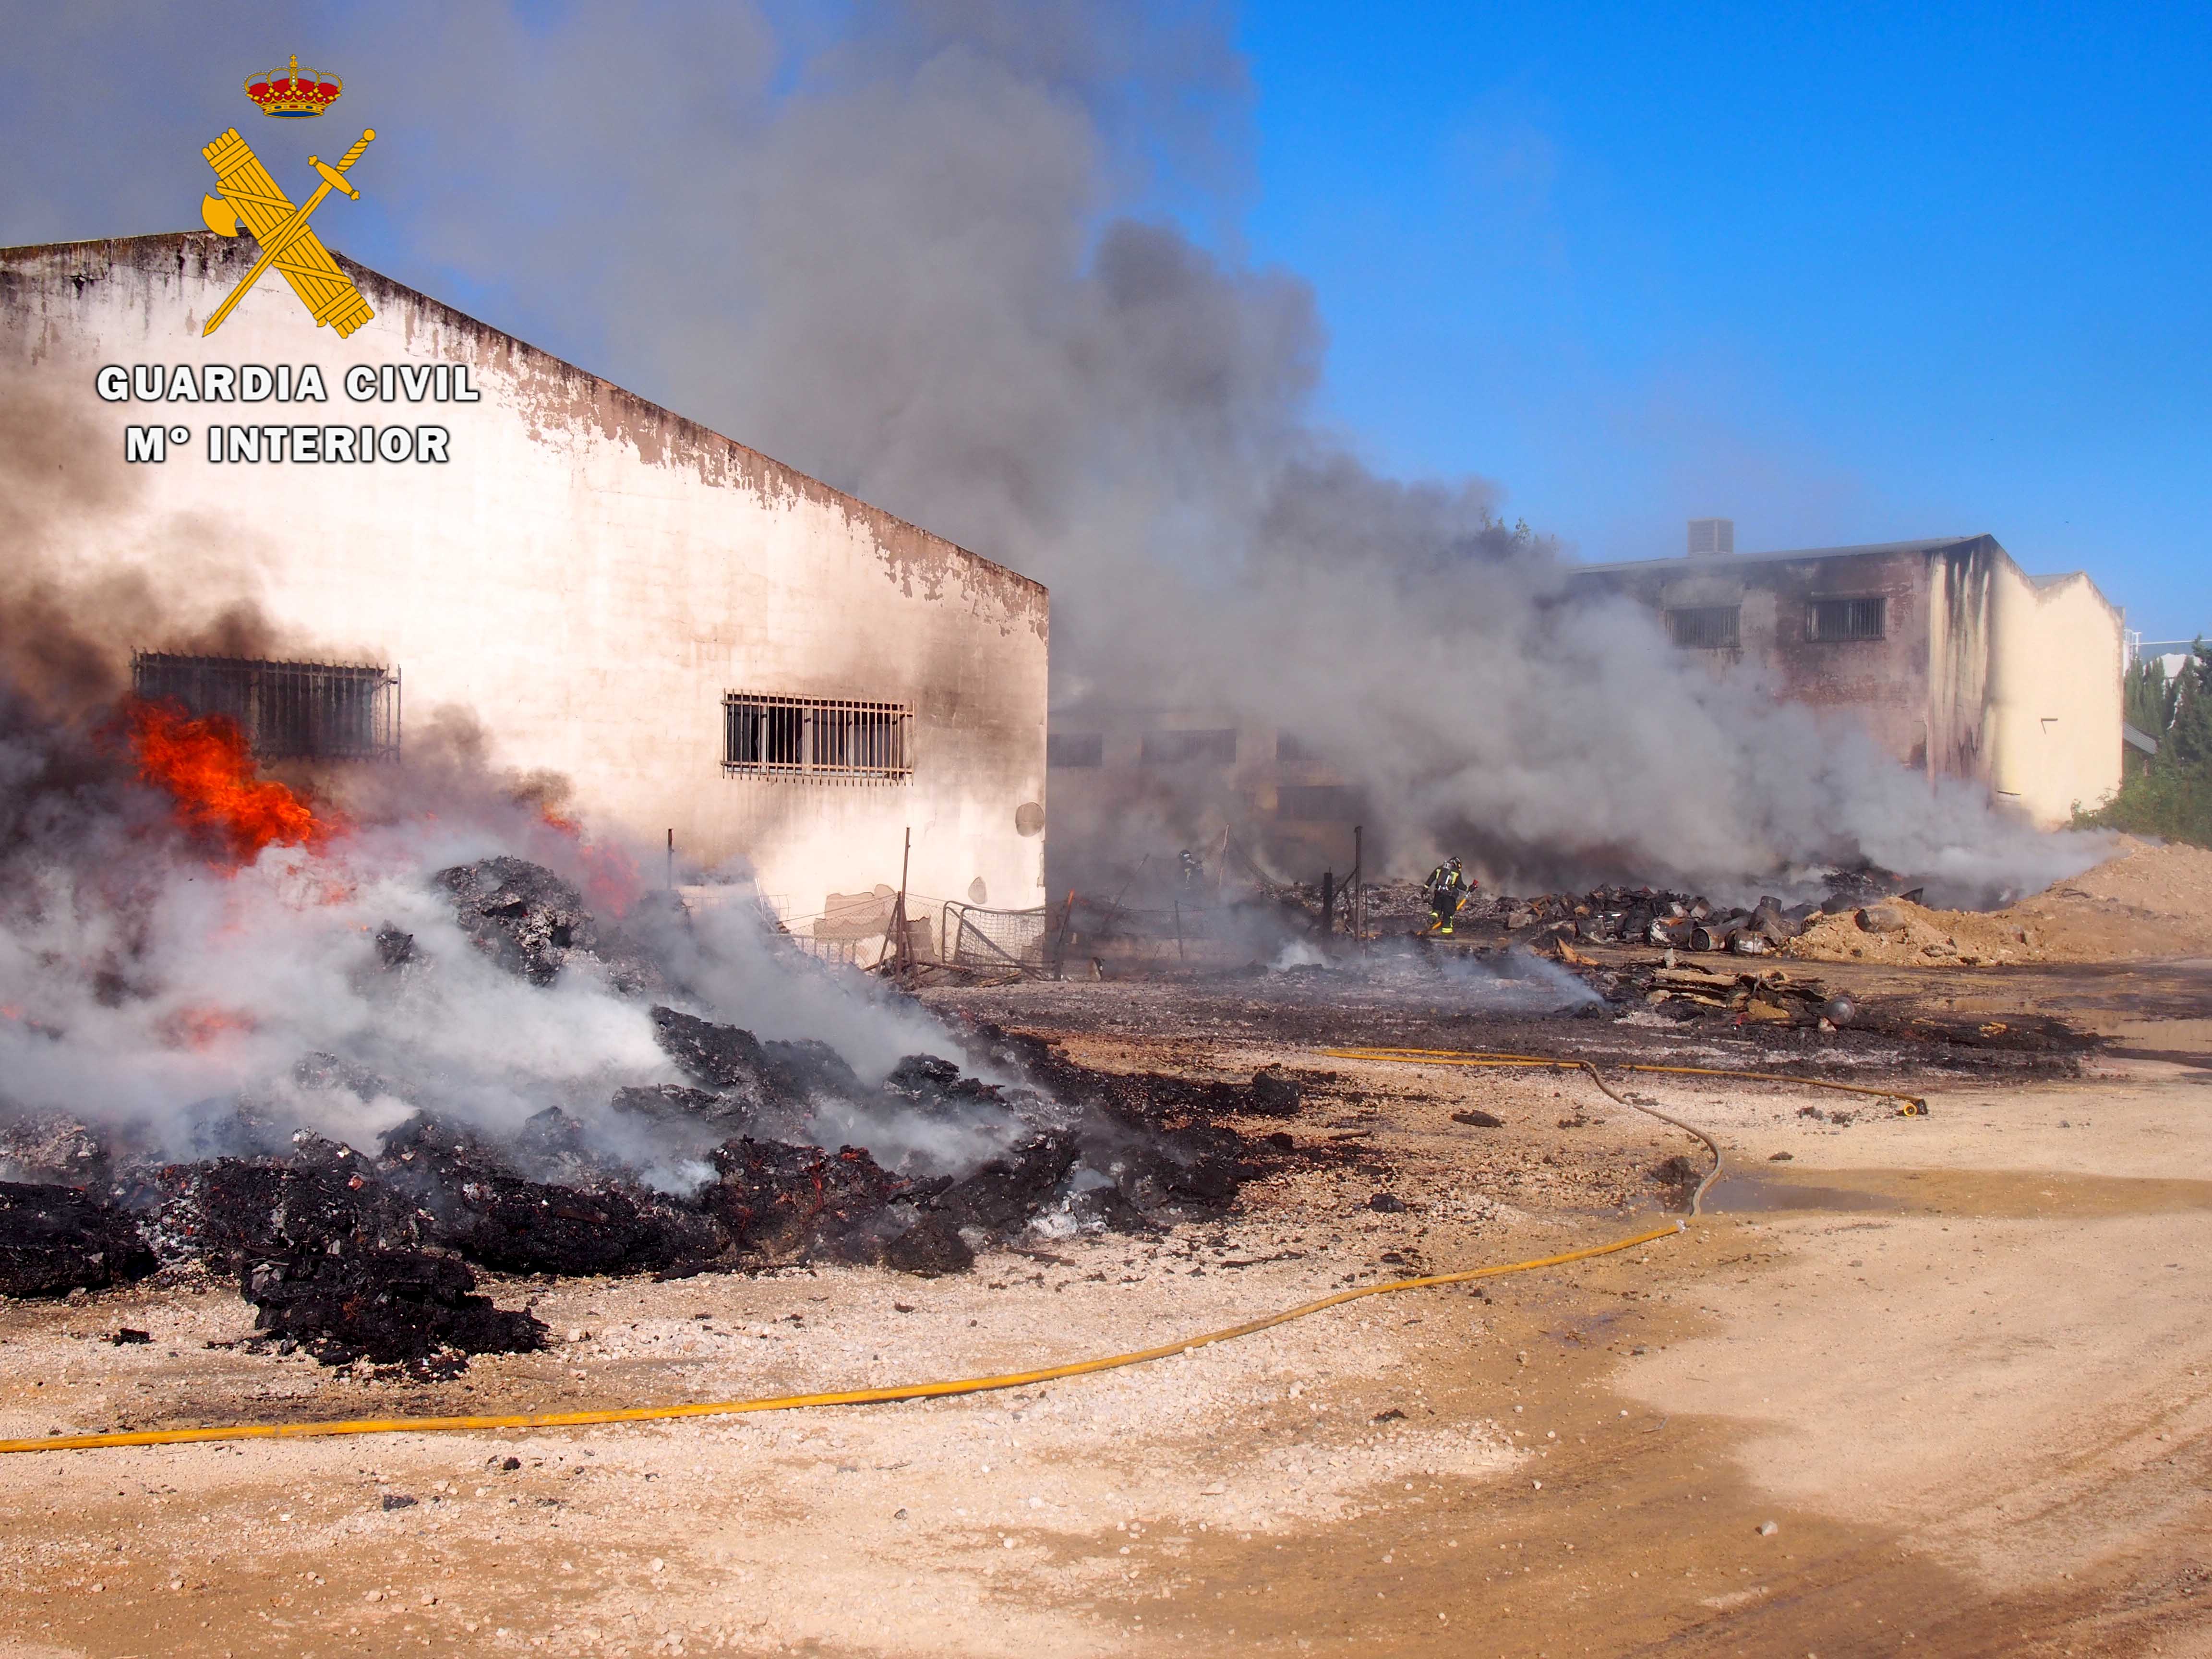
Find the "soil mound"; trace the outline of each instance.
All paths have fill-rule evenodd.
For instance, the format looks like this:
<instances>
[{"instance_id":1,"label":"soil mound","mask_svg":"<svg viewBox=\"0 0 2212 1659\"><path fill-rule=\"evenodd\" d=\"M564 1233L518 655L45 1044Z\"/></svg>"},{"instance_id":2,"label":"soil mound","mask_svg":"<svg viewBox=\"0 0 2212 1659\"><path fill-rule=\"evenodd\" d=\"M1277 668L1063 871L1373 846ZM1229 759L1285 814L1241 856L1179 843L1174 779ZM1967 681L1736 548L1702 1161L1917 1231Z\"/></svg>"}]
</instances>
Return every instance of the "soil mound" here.
<instances>
[{"instance_id":1,"label":"soil mound","mask_svg":"<svg viewBox=\"0 0 2212 1659\"><path fill-rule=\"evenodd\" d=\"M2154 846L2129 838L2118 855L2004 910L1990 913L1936 910L1896 897L1820 919L1784 949L1789 957L1820 961L1862 960L1893 965L1982 965L2028 963L2075 963L2191 956L2212 951L2212 852L2182 844Z\"/></svg>"}]
</instances>

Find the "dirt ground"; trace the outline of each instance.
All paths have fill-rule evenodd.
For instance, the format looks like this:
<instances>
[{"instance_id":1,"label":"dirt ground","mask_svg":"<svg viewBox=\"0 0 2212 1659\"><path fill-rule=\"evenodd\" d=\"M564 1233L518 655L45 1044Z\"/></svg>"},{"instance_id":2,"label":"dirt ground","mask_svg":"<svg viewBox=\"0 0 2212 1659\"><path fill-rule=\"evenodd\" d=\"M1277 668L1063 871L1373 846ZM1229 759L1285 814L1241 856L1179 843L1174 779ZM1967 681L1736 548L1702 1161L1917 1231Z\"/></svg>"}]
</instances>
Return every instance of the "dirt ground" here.
<instances>
[{"instance_id":1,"label":"dirt ground","mask_svg":"<svg viewBox=\"0 0 2212 1659\"><path fill-rule=\"evenodd\" d=\"M1873 931L1861 925L1855 912L1822 918L1785 948L1784 955L1810 961L1870 961L1924 966L1941 960L1973 965L2055 962L2077 964L2212 953L2212 852L2180 843L2154 845L2122 836L2119 852L2101 864L2002 910L1989 913L1935 910L1913 903L1892 902L1901 924Z\"/></svg>"},{"instance_id":2,"label":"dirt ground","mask_svg":"<svg viewBox=\"0 0 2212 1659\"><path fill-rule=\"evenodd\" d=\"M1089 1065L1234 1078L1279 1061L1307 1085L1297 1117L1243 1123L1313 1152L1246 1192L1224 1224L989 1255L972 1276L928 1280L843 1267L653 1280L493 1283L502 1305L529 1302L561 1339L548 1353L480 1360L451 1383L381 1381L233 1346L252 1316L228 1284L168 1282L64 1303L0 1308L0 1433L708 1400L1004 1370L1171 1341L1353 1285L1594 1244L1662 1222L1665 1163L1699 1147L1565 1073L1509 1073L1330 1058L1339 1046L1498 1047L1723 1067L1747 1063L1927 1093L1932 1115L1904 1118L1877 1097L1646 1073L1620 1086L1711 1130L1729 1164L1703 1221L1632 1251L1472 1286L1371 1297L1241 1340L1104 1375L956 1401L545 1432L410 1435L0 1457L0 1655L803 1652L834 1656L1413 1655L2212 1655L2212 961L2075 968L1821 967L1842 987L1989 1025L2057 1012L2107 1041L2095 1054L1949 1048L1914 1040L1542 1015L1540 985L1477 964L1408 986L1357 970L938 993L939 1003L1053 1038Z\"/></svg>"}]
</instances>

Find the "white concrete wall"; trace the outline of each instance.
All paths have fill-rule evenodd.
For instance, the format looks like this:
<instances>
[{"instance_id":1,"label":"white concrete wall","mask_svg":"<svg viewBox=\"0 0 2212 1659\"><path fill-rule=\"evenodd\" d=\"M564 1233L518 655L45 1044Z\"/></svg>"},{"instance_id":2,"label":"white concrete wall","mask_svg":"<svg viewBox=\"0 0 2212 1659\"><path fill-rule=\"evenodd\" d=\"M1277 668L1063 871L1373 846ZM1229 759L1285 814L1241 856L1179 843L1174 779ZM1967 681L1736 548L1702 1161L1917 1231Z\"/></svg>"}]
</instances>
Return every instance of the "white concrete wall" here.
<instances>
[{"instance_id":1,"label":"white concrete wall","mask_svg":"<svg viewBox=\"0 0 2212 1659\"><path fill-rule=\"evenodd\" d=\"M1990 782L2000 801L2014 805L2041 827L2068 823L2075 807L2096 808L2121 786L2124 653L2122 617L2083 574L2033 580L2008 560L2000 563L1992 583L1987 727L1991 737Z\"/></svg>"},{"instance_id":2,"label":"white concrete wall","mask_svg":"<svg viewBox=\"0 0 2212 1659\"><path fill-rule=\"evenodd\" d=\"M1042 836L1017 833L1017 809L1044 801L1048 607L1043 588L374 274L349 267L377 315L347 341L318 327L286 285L266 276L210 339L199 329L255 256L253 244L194 234L0 252L0 365L12 405L83 433L58 465L82 471L71 520L46 551L76 575L142 572L181 627L229 598L261 606L289 656L393 664L402 672L408 731L457 709L483 723L496 766L565 775L580 811L656 849L670 828L686 861L751 860L763 890L799 916L821 909L825 894L898 881L902 833L913 828L915 890L1018 908L1042 902ZM721 769L721 696L731 690L911 702L917 709L911 782L834 782L725 776ZM213 420L229 423L441 424L452 432L447 463L210 464L204 434ZM326 404L103 403L94 374L101 364L319 364L330 394ZM353 403L341 386L345 368L356 364L465 364L479 402ZM158 422L191 426L194 441L157 465L122 465L125 426Z\"/></svg>"}]
</instances>

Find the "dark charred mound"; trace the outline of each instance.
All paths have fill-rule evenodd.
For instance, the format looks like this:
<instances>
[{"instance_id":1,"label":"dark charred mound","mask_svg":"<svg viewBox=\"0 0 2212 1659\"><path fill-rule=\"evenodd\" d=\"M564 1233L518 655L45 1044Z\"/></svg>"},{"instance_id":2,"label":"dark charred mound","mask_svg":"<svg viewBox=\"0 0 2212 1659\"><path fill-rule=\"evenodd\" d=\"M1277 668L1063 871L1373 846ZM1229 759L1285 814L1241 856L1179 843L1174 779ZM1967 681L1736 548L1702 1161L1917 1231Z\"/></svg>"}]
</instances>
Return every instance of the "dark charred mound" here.
<instances>
[{"instance_id":1,"label":"dark charred mound","mask_svg":"<svg viewBox=\"0 0 2212 1659\"><path fill-rule=\"evenodd\" d=\"M578 890L541 866L515 858L498 856L441 871L436 878L453 897L455 915L469 939L508 969L539 986L552 984L573 951L592 951L597 943L596 924Z\"/></svg>"},{"instance_id":2,"label":"dark charred mound","mask_svg":"<svg viewBox=\"0 0 2212 1659\"><path fill-rule=\"evenodd\" d=\"M937 1055L913 1054L871 1084L826 1043L777 1041L666 1006L649 1009L655 1038L681 1080L618 1090L601 1107L549 1108L497 1139L423 1109L365 1152L290 1126L264 1099L225 1102L195 1144L196 1161L165 1163L61 1120L0 1124L0 1155L12 1170L98 1178L113 1206L69 1186L0 1188L0 1291L36 1296L100 1286L185 1261L239 1278L268 1338L302 1346L325 1361L459 1366L471 1354L529 1350L544 1336L536 1321L477 1293L477 1275L684 1275L817 1261L868 1264L925 1276L967 1271L985 1248L1219 1216L1266 1151L1216 1121L1238 1112L1296 1112L1298 1083L1275 1073L1233 1087L1096 1074L996 1027L971 1042L969 1068ZM665 990L657 968L591 915L576 889L550 872L514 858L492 858L440 873L466 937L511 974L544 987L585 958L629 994ZM434 1094L331 1054L308 1054L294 1066L289 1086L370 1102ZM373 941L374 974L430 972L410 936L389 928Z\"/></svg>"},{"instance_id":3,"label":"dark charred mound","mask_svg":"<svg viewBox=\"0 0 2212 1659\"><path fill-rule=\"evenodd\" d=\"M532 1181L514 1174L507 1162L462 1130L420 1116L392 1133L380 1156L372 1158L329 1143L308 1140L289 1160L226 1158L165 1170L171 1195L159 1224L176 1246L220 1271L237 1271L256 1258L295 1250L447 1251L498 1273L578 1275L652 1272L712 1259L724 1252L725 1240L707 1218L658 1194L609 1181L579 1186Z\"/></svg>"},{"instance_id":4,"label":"dark charred mound","mask_svg":"<svg viewBox=\"0 0 2212 1659\"><path fill-rule=\"evenodd\" d=\"M954 1233L925 1224L914 1205L915 1185L883 1170L866 1151L848 1146L833 1154L818 1148L744 1139L726 1145L714 1155L719 1179L702 1196L738 1251L770 1260L823 1259L887 1266L927 1274L963 1269L972 1264L972 1252Z\"/></svg>"},{"instance_id":5,"label":"dark charred mound","mask_svg":"<svg viewBox=\"0 0 2212 1659\"><path fill-rule=\"evenodd\" d=\"M657 1044L696 1089L625 1090L617 1099L617 1108L670 1121L685 1121L721 1131L720 1138L745 1135L796 1141L805 1139L817 1099L860 1103L871 1094L836 1051L821 1042L763 1042L748 1031L657 1006L651 1010Z\"/></svg>"},{"instance_id":6,"label":"dark charred mound","mask_svg":"<svg viewBox=\"0 0 2212 1659\"><path fill-rule=\"evenodd\" d=\"M422 1251L367 1249L342 1251L301 1250L252 1262L241 1271L241 1293L258 1308L257 1329L301 1346L326 1364L345 1364L359 1358L432 1370L458 1370L457 1356L531 1352L544 1346L547 1328L529 1311L501 1310L475 1291L474 1273L454 1257Z\"/></svg>"},{"instance_id":7,"label":"dark charred mound","mask_svg":"<svg viewBox=\"0 0 2212 1659\"><path fill-rule=\"evenodd\" d=\"M483 1267L509 1273L617 1274L666 1271L712 1260L724 1254L727 1243L696 1207L598 1170L574 1124L549 1113L532 1120L516 1153L506 1155L467 1133L429 1116L418 1116L388 1134L374 1171L380 1182L410 1207L424 1243L457 1252ZM516 1159L529 1153L552 1154L575 1173L569 1182L546 1182L514 1173Z\"/></svg>"},{"instance_id":8,"label":"dark charred mound","mask_svg":"<svg viewBox=\"0 0 2212 1659\"><path fill-rule=\"evenodd\" d=\"M0 1293L19 1297L56 1297L80 1289L101 1289L153 1273L157 1261L129 1215L67 1186L0 1182Z\"/></svg>"},{"instance_id":9,"label":"dark charred mound","mask_svg":"<svg viewBox=\"0 0 2212 1659\"><path fill-rule=\"evenodd\" d=\"M470 940L507 969L539 986L550 985L573 957L588 956L603 962L616 988L628 992L650 988L659 984L659 973L618 930L603 926L587 908L580 890L547 868L503 854L441 871L435 879L451 897L456 919ZM411 937L388 929L376 940L380 957L386 968L404 968L414 955Z\"/></svg>"}]
</instances>

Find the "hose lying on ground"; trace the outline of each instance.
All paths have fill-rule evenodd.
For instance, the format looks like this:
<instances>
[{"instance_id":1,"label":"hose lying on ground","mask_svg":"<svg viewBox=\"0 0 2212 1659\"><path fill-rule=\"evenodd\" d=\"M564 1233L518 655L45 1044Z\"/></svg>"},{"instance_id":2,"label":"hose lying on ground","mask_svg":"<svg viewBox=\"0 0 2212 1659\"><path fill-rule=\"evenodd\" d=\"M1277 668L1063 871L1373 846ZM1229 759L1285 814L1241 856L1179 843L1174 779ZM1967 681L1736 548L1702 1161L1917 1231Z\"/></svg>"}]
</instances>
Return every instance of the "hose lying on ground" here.
<instances>
[{"instance_id":1,"label":"hose lying on ground","mask_svg":"<svg viewBox=\"0 0 2212 1659\"><path fill-rule=\"evenodd\" d=\"M1501 1052L1373 1048L1325 1049L1328 1057L1374 1061L1474 1066L1573 1068L1585 1071L1602 1092L1616 1102L1648 1113L1704 1139L1703 1134L1690 1126L1617 1094L1607 1085L1591 1062L1577 1058L1550 1058ZM1897 1101L1904 1115L1927 1115L1926 1098L1897 1091L1774 1073L1615 1061L1615 1070L1672 1075L1705 1076L1782 1084L1863 1095Z\"/></svg>"},{"instance_id":2,"label":"hose lying on ground","mask_svg":"<svg viewBox=\"0 0 2212 1659\"><path fill-rule=\"evenodd\" d=\"M1597 1258L1678 1235L1701 1214L1704 1194L1723 1170L1721 1149L1706 1132L1656 1109L1621 1097L1585 1060L1522 1055L1482 1055L1483 1061L1579 1068L1611 1099L1684 1131L1704 1144L1714 1164L1692 1193L1686 1214L1663 1225L1607 1243L1520 1261L1399 1279L1348 1289L1260 1318L1158 1346L1014 1373L885 1387L732 1401L517 1414L344 1419L283 1424L243 1424L0 1440L0 1454L265 1439L289 1439L386 1433L551 1429L957 1396L1027 1386L1148 1363L1259 1333L1364 1297L1476 1281ZM1330 1051L1346 1058L1434 1060L1439 1056L1415 1051Z\"/></svg>"}]
</instances>

